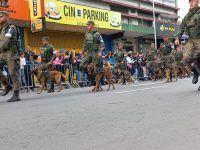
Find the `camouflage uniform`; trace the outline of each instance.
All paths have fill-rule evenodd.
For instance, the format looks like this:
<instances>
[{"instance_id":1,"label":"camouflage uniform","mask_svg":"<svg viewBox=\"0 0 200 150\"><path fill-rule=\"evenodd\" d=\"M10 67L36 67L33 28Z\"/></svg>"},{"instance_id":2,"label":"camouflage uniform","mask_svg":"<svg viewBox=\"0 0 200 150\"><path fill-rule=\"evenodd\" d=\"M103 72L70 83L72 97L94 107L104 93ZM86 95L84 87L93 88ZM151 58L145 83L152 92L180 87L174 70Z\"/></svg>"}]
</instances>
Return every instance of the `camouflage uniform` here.
<instances>
[{"instance_id":1,"label":"camouflage uniform","mask_svg":"<svg viewBox=\"0 0 200 150\"><path fill-rule=\"evenodd\" d=\"M200 9L199 7L197 8L191 9L188 13L184 18L180 26L179 32L177 36L178 36L180 39L184 32L189 36L189 40L186 45L185 48L185 50L183 56L183 61L189 65L190 65L193 60L193 59L195 55L196 54L200 52Z\"/></svg>"},{"instance_id":2,"label":"camouflage uniform","mask_svg":"<svg viewBox=\"0 0 200 150\"><path fill-rule=\"evenodd\" d=\"M194 60L195 56L200 53L200 15L200 7L195 8L191 9L190 9L189 11L182 21L177 37L180 39L184 32L189 36L189 39L185 46L185 50L183 54L183 63L187 64L189 70L192 70L194 73L192 83L195 84L199 81L198 80L200 69L199 71L200 66L197 65L200 63L198 59L196 64L195 62L193 68L191 65ZM200 86L199 89L197 90L200 90Z\"/></svg>"},{"instance_id":3,"label":"camouflage uniform","mask_svg":"<svg viewBox=\"0 0 200 150\"><path fill-rule=\"evenodd\" d=\"M122 70L122 71L126 70L126 66L125 55L125 50L123 49L120 50L120 49L115 50L118 52L115 54L115 60L114 71L117 72L117 70Z\"/></svg>"},{"instance_id":4,"label":"camouflage uniform","mask_svg":"<svg viewBox=\"0 0 200 150\"><path fill-rule=\"evenodd\" d=\"M166 82L169 82L170 80L172 81L171 71L174 70L175 70L174 67L174 60L172 54L172 53L174 50L174 44L172 42L168 41L169 42L165 42L161 43L159 51L160 58L162 69L164 70L166 79Z\"/></svg>"},{"instance_id":5,"label":"camouflage uniform","mask_svg":"<svg viewBox=\"0 0 200 150\"><path fill-rule=\"evenodd\" d=\"M8 67L9 72L11 76L11 78L13 82L13 87L15 99L16 101L20 100L19 97L20 84L18 70L19 72L19 46L20 44L18 43L19 35L19 31L17 27L14 25L8 24L0 28L0 80L4 85L7 89L10 86L7 80L7 77L4 76L2 72L2 69L4 65L7 65ZM8 91L10 90L6 89L8 93Z\"/></svg>"},{"instance_id":6,"label":"camouflage uniform","mask_svg":"<svg viewBox=\"0 0 200 150\"><path fill-rule=\"evenodd\" d=\"M173 55L175 63L179 66L182 66L183 65L182 60L183 56L183 52L181 51L176 51L176 53L175 51Z\"/></svg>"},{"instance_id":7,"label":"camouflage uniform","mask_svg":"<svg viewBox=\"0 0 200 150\"><path fill-rule=\"evenodd\" d=\"M53 66L52 63L55 59L56 58L55 53L55 52L54 48L52 44L48 44L47 46L44 46L40 48L41 53L42 65L41 63L42 74L40 78L43 76L47 77L48 75L48 71L52 71L53 70ZM48 83L48 92L54 92L54 81L47 81Z\"/></svg>"},{"instance_id":8,"label":"camouflage uniform","mask_svg":"<svg viewBox=\"0 0 200 150\"><path fill-rule=\"evenodd\" d=\"M41 54L42 65L41 66L42 70L51 71L52 69L52 64L48 64L49 62L53 62L55 58L55 52L54 48L52 44L48 44L47 46L44 46L40 48Z\"/></svg>"},{"instance_id":9,"label":"camouflage uniform","mask_svg":"<svg viewBox=\"0 0 200 150\"><path fill-rule=\"evenodd\" d=\"M171 55L174 50L174 44L172 42L168 41L169 42L165 42L161 43L159 50L159 52L158 52L160 56L161 62L164 68L167 68L172 62L173 64L173 61Z\"/></svg>"},{"instance_id":10,"label":"camouflage uniform","mask_svg":"<svg viewBox=\"0 0 200 150\"><path fill-rule=\"evenodd\" d=\"M88 32L87 33L86 32L83 46L83 50L86 51L87 51L86 54L83 59L80 65L80 66L83 70L87 70L86 69L88 65L88 64L93 63L95 64L93 65L99 66L98 62L101 62L97 60L100 59L97 56L98 52L104 49L104 42L101 36L97 31L93 30L94 31Z\"/></svg>"},{"instance_id":11,"label":"camouflage uniform","mask_svg":"<svg viewBox=\"0 0 200 150\"><path fill-rule=\"evenodd\" d=\"M157 53L157 49L153 48L151 48L147 53L147 66L148 70L152 77L154 74L154 66L155 60Z\"/></svg>"}]
</instances>

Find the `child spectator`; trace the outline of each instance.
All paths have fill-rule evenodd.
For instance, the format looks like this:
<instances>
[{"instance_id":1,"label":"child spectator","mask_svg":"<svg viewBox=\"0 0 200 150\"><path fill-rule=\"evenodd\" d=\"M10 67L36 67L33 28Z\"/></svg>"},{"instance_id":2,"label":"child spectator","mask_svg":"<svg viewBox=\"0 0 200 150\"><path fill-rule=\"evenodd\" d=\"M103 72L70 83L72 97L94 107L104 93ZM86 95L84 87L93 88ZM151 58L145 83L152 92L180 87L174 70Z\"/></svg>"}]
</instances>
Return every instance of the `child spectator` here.
<instances>
[{"instance_id":1,"label":"child spectator","mask_svg":"<svg viewBox=\"0 0 200 150\"><path fill-rule=\"evenodd\" d=\"M21 85L24 86L26 85L25 78L25 74L24 69L26 64L26 60L24 56L24 53L21 53L20 56L20 75L21 81Z\"/></svg>"}]
</instances>

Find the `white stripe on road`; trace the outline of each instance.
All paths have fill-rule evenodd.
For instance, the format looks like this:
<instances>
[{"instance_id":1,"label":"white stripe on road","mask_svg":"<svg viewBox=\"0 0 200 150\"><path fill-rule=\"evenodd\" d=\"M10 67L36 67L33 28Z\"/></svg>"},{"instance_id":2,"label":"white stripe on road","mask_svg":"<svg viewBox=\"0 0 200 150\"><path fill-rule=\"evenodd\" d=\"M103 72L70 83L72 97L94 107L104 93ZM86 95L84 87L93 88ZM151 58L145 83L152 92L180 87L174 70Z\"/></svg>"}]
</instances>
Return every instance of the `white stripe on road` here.
<instances>
[{"instance_id":1,"label":"white stripe on road","mask_svg":"<svg viewBox=\"0 0 200 150\"><path fill-rule=\"evenodd\" d=\"M157 87L152 87L139 89L132 90L126 91L115 92L116 94L120 94L127 93L140 91L149 90L163 88L167 87L165 86L155 86Z\"/></svg>"},{"instance_id":2,"label":"white stripe on road","mask_svg":"<svg viewBox=\"0 0 200 150\"><path fill-rule=\"evenodd\" d=\"M144 86L153 85L164 84L164 82L158 82L154 83L156 82L150 82L152 83L139 84L128 86L129 87L135 87Z\"/></svg>"}]
</instances>

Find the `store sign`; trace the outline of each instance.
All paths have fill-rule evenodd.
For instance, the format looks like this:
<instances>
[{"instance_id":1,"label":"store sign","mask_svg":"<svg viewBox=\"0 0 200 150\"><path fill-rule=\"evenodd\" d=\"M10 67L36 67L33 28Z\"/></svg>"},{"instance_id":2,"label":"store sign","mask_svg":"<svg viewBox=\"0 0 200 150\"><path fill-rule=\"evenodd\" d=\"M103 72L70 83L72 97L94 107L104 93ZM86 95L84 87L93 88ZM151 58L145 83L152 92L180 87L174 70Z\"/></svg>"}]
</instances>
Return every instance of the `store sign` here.
<instances>
[{"instance_id":1,"label":"store sign","mask_svg":"<svg viewBox=\"0 0 200 150\"><path fill-rule=\"evenodd\" d=\"M178 31L179 26L177 24L173 24L158 22L156 22L156 29L157 35L161 35L161 36L166 34L170 36L171 37L175 37Z\"/></svg>"},{"instance_id":2,"label":"store sign","mask_svg":"<svg viewBox=\"0 0 200 150\"><path fill-rule=\"evenodd\" d=\"M31 21L31 30L34 34L34 32L39 32L43 30L43 23L42 19L34 19L32 20Z\"/></svg>"},{"instance_id":3,"label":"store sign","mask_svg":"<svg viewBox=\"0 0 200 150\"><path fill-rule=\"evenodd\" d=\"M11 19L24 20L30 20L29 9L29 1L25 0L0 0L0 11L5 11L9 12L10 16Z\"/></svg>"},{"instance_id":4,"label":"store sign","mask_svg":"<svg viewBox=\"0 0 200 150\"><path fill-rule=\"evenodd\" d=\"M51 22L53 22L63 24L74 25L81 26L85 26L87 25L87 21L91 20L95 21L96 27L101 28L111 29L120 30L122 29L121 22L121 13L105 10L89 7L84 6L55 0L45 0L45 9L46 21Z\"/></svg>"},{"instance_id":5,"label":"store sign","mask_svg":"<svg viewBox=\"0 0 200 150\"><path fill-rule=\"evenodd\" d=\"M38 18L42 17L41 8L41 0L29 0L30 13L31 19L32 20L36 18Z\"/></svg>"}]
</instances>

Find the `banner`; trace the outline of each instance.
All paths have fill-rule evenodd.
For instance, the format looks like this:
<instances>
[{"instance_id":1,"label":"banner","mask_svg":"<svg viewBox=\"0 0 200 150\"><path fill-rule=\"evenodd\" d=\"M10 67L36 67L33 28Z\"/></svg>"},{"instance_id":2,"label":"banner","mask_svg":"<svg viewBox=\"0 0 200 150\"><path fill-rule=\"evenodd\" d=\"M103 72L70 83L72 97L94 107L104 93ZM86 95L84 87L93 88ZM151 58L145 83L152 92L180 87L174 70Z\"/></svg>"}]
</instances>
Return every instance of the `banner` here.
<instances>
[{"instance_id":1,"label":"banner","mask_svg":"<svg viewBox=\"0 0 200 150\"><path fill-rule=\"evenodd\" d=\"M32 20L31 21L31 30L34 34L34 32L39 32L43 30L43 20L41 19L34 19Z\"/></svg>"},{"instance_id":2,"label":"banner","mask_svg":"<svg viewBox=\"0 0 200 150\"><path fill-rule=\"evenodd\" d=\"M92 20L95 22L97 28L102 28L118 30L122 30L121 21L121 13L95 8L79 5L74 4L60 1L54 0L45 0L45 9L46 21L51 22L53 22L63 24L74 25L81 26L85 26L87 25L87 21Z\"/></svg>"},{"instance_id":3,"label":"banner","mask_svg":"<svg viewBox=\"0 0 200 150\"><path fill-rule=\"evenodd\" d=\"M168 37L175 37L178 31L178 27L180 27L176 24L172 24L159 22L156 22L156 29L157 35L161 35L161 36L166 34L170 36Z\"/></svg>"},{"instance_id":4,"label":"banner","mask_svg":"<svg viewBox=\"0 0 200 150\"><path fill-rule=\"evenodd\" d=\"M41 0L29 0L30 15L31 20L42 17L41 8Z\"/></svg>"},{"instance_id":5,"label":"banner","mask_svg":"<svg viewBox=\"0 0 200 150\"><path fill-rule=\"evenodd\" d=\"M9 12L10 16L11 19L24 20L30 20L29 9L29 1L25 0L0 0L0 11L5 11Z\"/></svg>"}]
</instances>

